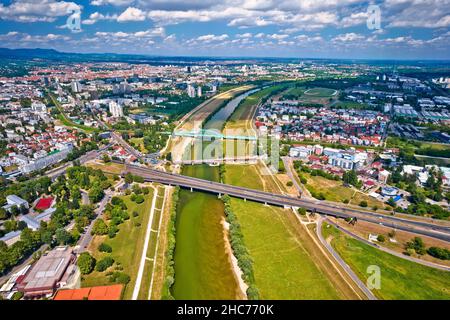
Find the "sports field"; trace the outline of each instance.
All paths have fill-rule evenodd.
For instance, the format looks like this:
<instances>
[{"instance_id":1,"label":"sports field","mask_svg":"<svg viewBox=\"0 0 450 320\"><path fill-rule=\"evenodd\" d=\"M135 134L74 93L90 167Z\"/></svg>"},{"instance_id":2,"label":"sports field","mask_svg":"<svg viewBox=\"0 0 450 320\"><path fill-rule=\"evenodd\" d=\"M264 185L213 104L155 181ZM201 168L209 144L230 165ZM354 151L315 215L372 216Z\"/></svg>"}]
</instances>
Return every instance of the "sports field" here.
<instances>
[{"instance_id":1,"label":"sports field","mask_svg":"<svg viewBox=\"0 0 450 320\"><path fill-rule=\"evenodd\" d=\"M373 290L374 294L380 298L385 299L409 299L413 300L430 299L442 299L446 300L450 299L450 272L443 271L412 262L386 253L347 236L334 227L323 224L323 234L325 238L331 239L331 245L359 277L362 281L366 281L369 275L366 271L368 266L375 265L380 267L381 275L381 285L379 290Z\"/></svg>"},{"instance_id":2,"label":"sports field","mask_svg":"<svg viewBox=\"0 0 450 320\"><path fill-rule=\"evenodd\" d=\"M304 91L304 95L308 96L321 97L331 97L337 95L337 91L333 89L325 88L314 88Z\"/></svg>"}]
</instances>

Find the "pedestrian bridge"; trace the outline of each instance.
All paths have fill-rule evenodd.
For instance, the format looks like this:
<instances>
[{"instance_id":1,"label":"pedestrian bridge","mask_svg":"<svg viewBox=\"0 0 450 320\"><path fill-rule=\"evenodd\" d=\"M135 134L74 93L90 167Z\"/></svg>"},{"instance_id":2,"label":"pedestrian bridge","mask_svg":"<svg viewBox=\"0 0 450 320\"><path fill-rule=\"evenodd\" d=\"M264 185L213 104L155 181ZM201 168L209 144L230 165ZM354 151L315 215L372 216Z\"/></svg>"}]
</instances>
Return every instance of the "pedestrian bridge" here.
<instances>
[{"instance_id":1,"label":"pedestrian bridge","mask_svg":"<svg viewBox=\"0 0 450 320\"><path fill-rule=\"evenodd\" d=\"M254 136L232 135L225 135L216 130L201 129L199 130L189 130L191 131L183 130L175 130L172 134L173 136L186 137L198 138L207 139L220 139L241 140L256 141L258 137Z\"/></svg>"}]
</instances>

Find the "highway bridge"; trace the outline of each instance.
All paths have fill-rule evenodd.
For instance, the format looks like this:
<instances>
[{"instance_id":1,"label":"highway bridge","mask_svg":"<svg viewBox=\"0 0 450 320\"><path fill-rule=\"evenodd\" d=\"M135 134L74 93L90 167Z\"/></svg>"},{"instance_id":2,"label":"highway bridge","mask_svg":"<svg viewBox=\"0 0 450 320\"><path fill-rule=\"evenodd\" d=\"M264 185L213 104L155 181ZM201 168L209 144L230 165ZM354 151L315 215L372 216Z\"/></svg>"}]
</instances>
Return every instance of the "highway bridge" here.
<instances>
[{"instance_id":1,"label":"highway bridge","mask_svg":"<svg viewBox=\"0 0 450 320\"><path fill-rule=\"evenodd\" d=\"M147 181L182 187L222 195L228 195L246 200L250 200L270 205L289 207L302 207L306 209L320 214L342 218L356 218L359 220L377 224L396 229L423 235L450 242L450 226L442 225L435 222L426 222L375 213L356 209L322 202L318 200L314 200L304 199L269 193L257 190L234 186L181 175L164 172L141 166L131 165L127 165L123 174L130 173L142 177Z\"/></svg>"}]
</instances>

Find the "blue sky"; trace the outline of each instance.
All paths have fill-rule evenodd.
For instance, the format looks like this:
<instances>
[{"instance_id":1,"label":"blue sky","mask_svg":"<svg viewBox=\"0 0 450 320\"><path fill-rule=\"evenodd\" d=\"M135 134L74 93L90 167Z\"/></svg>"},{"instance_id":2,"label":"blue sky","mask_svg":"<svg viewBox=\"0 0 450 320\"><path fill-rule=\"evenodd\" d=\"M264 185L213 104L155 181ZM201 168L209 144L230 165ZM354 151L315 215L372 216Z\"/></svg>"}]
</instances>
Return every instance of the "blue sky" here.
<instances>
[{"instance_id":1,"label":"blue sky","mask_svg":"<svg viewBox=\"0 0 450 320\"><path fill-rule=\"evenodd\" d=\"M237 56L336 58L417 59L450 59L450 0L395 0L373 1L347 0L221 0L85 0L81 1L35 0L0 0L0 46L12 48L53 48L61 51L76 52L101 52L132 53L156 55ZM76 21L80 22L80 31L68 26L76 26Z\"/></svg>"}]
</instances>

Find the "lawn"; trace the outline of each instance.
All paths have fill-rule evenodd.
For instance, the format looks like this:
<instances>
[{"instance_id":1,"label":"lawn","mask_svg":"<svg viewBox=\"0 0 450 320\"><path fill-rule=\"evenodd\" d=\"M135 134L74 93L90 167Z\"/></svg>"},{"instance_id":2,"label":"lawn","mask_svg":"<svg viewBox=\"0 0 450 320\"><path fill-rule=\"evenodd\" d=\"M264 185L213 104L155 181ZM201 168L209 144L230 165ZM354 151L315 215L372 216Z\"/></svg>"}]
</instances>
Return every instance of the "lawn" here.
<instances>
[{"instance_id":1,"label":"lawn","mask_svg":"<svg viewBox=\"0 0 450 320\"><path fill-rule=\"evenodd\" d=\"M147 153L147 150L146 150L144 145L143 138L132 138L128 140L131 141L129 142L137 146L138 149L139 147L139 151L144 152L142 153Z\"/></svg>"},{"instance_id":2,"label":"lawn","mask_svg":"<svg viewBox=\"0 0 450 320\"><path fill-rule=\"evenodd\" d=\"M350 204L359 205L360 202L364 200L367 201L369 208L376 205L380 208L384 208L385 206L383 203L361 192L355 192L355 190L351 188L344 186L341 181L330 180L320 176L312 176L307 173L303 172L301 173L307 180L306 188L311 192L319 193L323 193L328 201L341 202L344 200L350 200Z\"/></svg>"},{"instance_id":3,"label":"lawn","mask_svg":"<svg viewBox=\"0 0 450 320\"><path fill-rule=\"evenodd\" d=\"M376 296L383 299L412 299L416 300L431 299L450 299L450 272L446 272L409 261L386 253L347 236L333 226L328 227L325 223L323 226L323 233L325 238L332 237L331 244L338 253L359 277L362 281L366 281L369 275L366 272L368 266L373 265L379 266L381 271L381 288L373 291Z\"/></svg>"},{"instance_id":4,"label":"lawn","mask_svg":"<svg viewBox=\"0 0 450 320\"><path fill-rule=\"evenodd\" d=\"M131 278L123 293L123 299L127 300L131 299L132 294L138 271L142 250L144 243L146 228L148 221L154 191L150 188L150 193L146 195L145 202L139 205L131 201L129 196L122 196L127 206L127 210L130 214L130 219L119 226L119 231L115 237L111 239L106 236L95 236L89 248L90 253L98 260L110 254L100 253L97 248L103 242L111 246L113 251L110 255L115 261L115 267L119 262L123 269L122 272L128 274ZM109 280L106 274L109 270L101 273L95 271L88 275L83 277L82 282L82 287L96 286L101 285L106 285L110 284ZM138 211L139 217L132 217L132 211ZM140 223L140 226L135 225Z\"/></svg>"},{"instance_id":5,"label":"lawn","mask_svg":"<svg viewBox=\"0 0 450 320\"><path fill-rule=\"evenodd\" d=\"M258 203L232 198L231 204L241 226L244 237L244 241L254 262L253 266L256 285L259 290L262 299L338 299L342 297L333 286L328 277L317 265L310 252L305 247L292 220L292 213L281 208L268 206ZM257 189L273 189L268 180L266 188L263 181L268 179L258 179L255 166L239 166L227 165L226 170L226 183Z\"/></svg>"}]
</instances>

